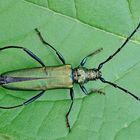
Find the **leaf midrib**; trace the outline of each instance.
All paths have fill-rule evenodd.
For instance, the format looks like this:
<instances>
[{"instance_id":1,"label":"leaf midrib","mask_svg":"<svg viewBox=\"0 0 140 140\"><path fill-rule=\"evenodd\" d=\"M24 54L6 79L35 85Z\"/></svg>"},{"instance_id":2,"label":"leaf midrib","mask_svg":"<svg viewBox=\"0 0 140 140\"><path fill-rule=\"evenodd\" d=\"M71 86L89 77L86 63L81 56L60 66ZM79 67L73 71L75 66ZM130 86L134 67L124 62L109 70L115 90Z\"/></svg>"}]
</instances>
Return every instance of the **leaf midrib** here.
<instances>
[{"instance_id":1,"label":"leaf midrib","mask_svg":"<svg viewBox=\"0 0 140 140\"><path fill-rule=\"evenodd\" d=\"M126 36L122 34L118 34L110 31L106 29L102 28L98 26L95 26L94 24L94 26L79 19L74 18L66 15L64 15L58 12L52 10L52 9L42 6L36 4L28 1L26 0L24 0L25 2L30 3L34 5L37 5L38 7L42 7L40 8L46 9L61 16L65 17L69 19L71 19L77 22L81 22L79 23L86 25L84 26L88 26L95 29L96 30L100 30L98 31L104 32L111 35L116 36L120 38L126 39L128 37L124 37ZM135 39L134 41L134 39L130 39L130 41L134 42L136 44L140 45L140 41Z\"/></svg>"}]
</instances>

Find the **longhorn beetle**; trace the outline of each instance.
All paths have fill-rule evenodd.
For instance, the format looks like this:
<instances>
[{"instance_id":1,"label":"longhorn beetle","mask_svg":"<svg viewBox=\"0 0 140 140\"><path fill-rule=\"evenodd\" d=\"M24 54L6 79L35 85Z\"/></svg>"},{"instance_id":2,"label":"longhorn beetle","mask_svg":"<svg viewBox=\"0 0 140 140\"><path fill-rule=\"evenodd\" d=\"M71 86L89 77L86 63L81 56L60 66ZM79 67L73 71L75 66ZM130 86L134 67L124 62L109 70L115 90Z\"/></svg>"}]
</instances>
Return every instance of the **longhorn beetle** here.
<instances>
[{"instance_id":1,"label":"longhorn beetle","mask_svg":"<svg viewBox=\"0 0 140 140\"><path fill-rule=\"evenodd\" d=\"M43 95L46 90L64 88L70 89L70 93L71 103L68 111L66 114L66 123L69 130L70 132L70 127L69 120L68 118L73 105L74 97L74 92L73 87L74 83L79 84L80 88L87 96L90 92L85 88L84 84L88 82L89 81L99 80L104 83L106 83L114 87L119 89L132 96L137 100L140 100L140 98L135 95L129 91L118 85L109 81L105 80L102 76L102 75L101 71L100 71L104 64L111 60L114 56L120 52L121 50L131 38L137 31L140 26L140 22L138 25L130 35L118 49L111 55L105 60L99 64L97 68L93 68L89 69L85 67L84 66L87 61L88 58L98 53L103 49L101 48L83 58L79 66L75 68L72 68L70 64L66 64L65 60L59 51L58 51L51 45L44 40L41 34L38 29L35 29L36 32L40 39L42 43L48 46L53 50L54 50L56 54L62 63L64 65L56 66L45 66L45 65L42 60L38 57L32 52L26 48L18 46L7 46L0 48L1 52L2 50L11 49L16 48L14 49L19 49L25 52L35 60L42 66L40 67L36 67L17 70L6 72L0 75L0 85L4 88L6 88L12 90L22 90L37 91L41 91L36 95L34 96L22 103L18 105L10 106L0 106L1 109L11 109L19 107L30 104L31 103L36 100ZM104 93L100 90L96 90L92 92Z\"/></svg>"}]
</instances>

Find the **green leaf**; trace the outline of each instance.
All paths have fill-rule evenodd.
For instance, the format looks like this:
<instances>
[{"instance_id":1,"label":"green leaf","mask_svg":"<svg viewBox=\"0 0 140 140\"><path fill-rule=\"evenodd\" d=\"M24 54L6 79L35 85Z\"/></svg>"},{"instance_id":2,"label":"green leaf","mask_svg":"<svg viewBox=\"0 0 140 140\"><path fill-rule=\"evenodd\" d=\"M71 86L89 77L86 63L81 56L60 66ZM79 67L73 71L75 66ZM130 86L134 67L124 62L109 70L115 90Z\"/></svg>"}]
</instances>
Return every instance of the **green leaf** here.
<instances>
[{"instance_id":1,"label":"green leaf","mask_svg":"<svg viewBox=\"0 0 140 140\"><path fill-rule=\"evenodd\" d=\"M7 1L0 1L0 32L0 47L11 45L16 45L26 47L36 54L48 66L60 65L61 63L53 51L41 43L34 29L38 28L44 36L45 40L51 44L62 53L67 63L72 65L74 67L78 66L80 62L85 56L99 48L103 48L102 52L88 61L86 67L90 68L97 67L99 63L105 60L110 55L123 43L126 38L130 34L140 21L139 15L140 11L140 1L136 0L127 1L121 0L116 1L92 0L71 0L67 1L63 0L28 0L24 1L14 0L9 0ZM63 89L59 89L48 91L37 101L25 107L9 110L0 110L0 139L4 140L8 139L13 140L76 140L80 139L83 140L121 140L128 139L139 140L140 118L140 103L130 96L119 90L95 80L94 82L90 82L86 85L88 89L102 89L106 94L105 96L97 94L92 94L88 96L84 95L77 84L74 86L75 94L74 104L71 112L69 118L71 126L71 131L69 134L65 121L65 115L69 108L70 103L69 90ZM140 29L133 38L117 56L103 67L102 72L105 79L112 81L125 88L140 97L139 79L140 63L140 58L139 54L140 50ZM14 49L8 49L10 50L1 51L0 56L1 63L0 74L11 70L35 67L41 66L26 54L20 50ZM13 91L1 88L0 89L0 105L12 105L20 103L38 93L37 92L27 91Z\"/></svg>"}]
</instances>

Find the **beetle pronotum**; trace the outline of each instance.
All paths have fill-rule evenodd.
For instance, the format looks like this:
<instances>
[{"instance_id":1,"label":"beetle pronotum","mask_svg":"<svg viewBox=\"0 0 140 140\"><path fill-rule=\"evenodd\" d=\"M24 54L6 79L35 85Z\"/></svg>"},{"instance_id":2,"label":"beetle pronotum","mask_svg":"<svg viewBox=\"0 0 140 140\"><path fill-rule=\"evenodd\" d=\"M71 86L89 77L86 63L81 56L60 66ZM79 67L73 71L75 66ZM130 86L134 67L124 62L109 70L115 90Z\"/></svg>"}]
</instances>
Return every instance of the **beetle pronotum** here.
<instances>
[{"instance_id":1,"label":"beetle pronotum","mask_svg":"<svg viewBox=\"0 0 140 140\"><path fill-rule=\"evenodd\" d=\"M71 101L72 101L68 111L66 114L66 123L69 130L70 132L70 126L68 118L73 105L74 96L73 85L74 83L79 84L80 87L83 92L87 95L91 92L88 92L84 85L86 83L89 81L98 80L98 78L101 82L106 83L116 88L117 88L134 97L135 99L140 100L140 98L135 95L129 91L121 87L116 84L106 80L102 77L101 71L100 71L104 64L111 60L116 54L118 54L130 39L137 31L140 26L140 22L138 25L131 34L117 50L105 60L99 64L97 68L93 68L89 69L85 67L84 66L87 61L88 58L98 53L103 49L101 48L83 58L79 66L73 69L70 65L66 64L65 60L59 51L58 51L51 45L44 40L41 34L38 29L35 29L42 43L48 46L53 50L54 50L56 54L61 61L63 65L57 66L45 66L45 65L41 59L39 58L32 52L26 48L18 46L8 46L1 48L0 47L1 52L3 50L10 49L14 48L19 49L24 51L35 60L41 64L41 67L37 67L24 69L16 70L4 73L0 75L0 85L5 88L13 90L25 90L40 91L38 94L29 99L22 103L21 104L7 107L5 106L0 106L1 109L11 109L23 106L33 102L34 101L44 94L45 91L51 89L65 88L70 89L70 95ZM103 92L99 90L95 90L95 92L102 93L104 93Z\"/></svg>"}]
</instances>

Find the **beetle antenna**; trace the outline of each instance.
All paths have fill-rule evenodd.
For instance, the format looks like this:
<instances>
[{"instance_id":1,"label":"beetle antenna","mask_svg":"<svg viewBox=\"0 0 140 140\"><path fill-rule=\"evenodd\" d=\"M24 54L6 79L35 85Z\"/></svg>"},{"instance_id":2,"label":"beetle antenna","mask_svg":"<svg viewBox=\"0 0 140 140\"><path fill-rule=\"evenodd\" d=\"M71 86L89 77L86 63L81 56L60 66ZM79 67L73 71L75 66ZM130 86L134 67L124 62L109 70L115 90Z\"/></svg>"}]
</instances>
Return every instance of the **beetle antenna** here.
<instances>
[{"instance_id":1,"label":"beetle antenna","mask_svg":"<svg viewBox=\"0 0 140 140\"><path fill-rule=\"evenodd\" d=\"M135 95L127 90L121 87L116 84L106 80L104 78L100 77L99 79L102 81L100 82L107 83L110 85L112 85L112 86L121 90L125 92L123 93L126 93L132 96L137 100L140 100L140 98Z\"/></svg>"},{"instance_id":2,"label":"beetle antenna","mask_svg":"<svg viewBox=\"0 0 140 140\"><path fill-rule=\"evenodd\" d=\"M111 60L114 56L120 52L121 50L128 42L137 31L139 29L140 25L140 22L138 25L130 35L130 36L127 37L127 38L121 46L121 47L116 50L115 53L114 53L108 57L105 61L101 62L98 66L98 70L100 70L104 64Z\"/></svg>"}]
</instances>

